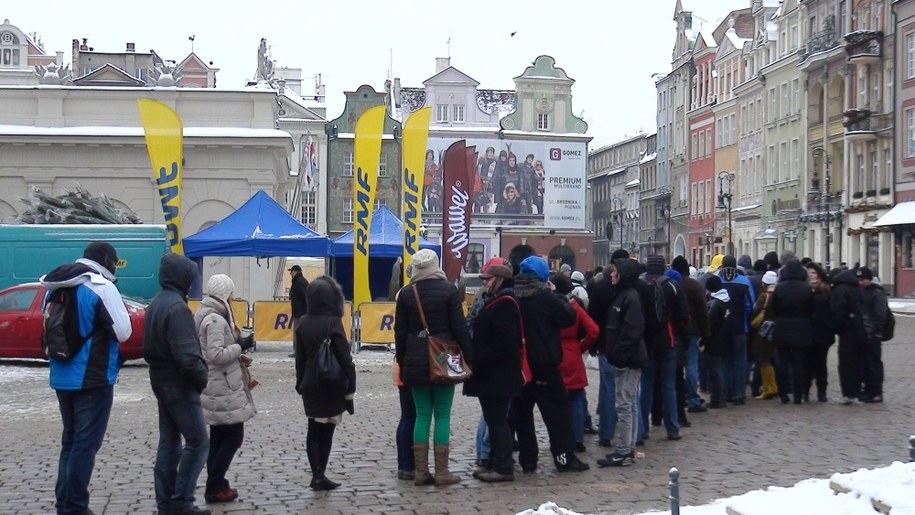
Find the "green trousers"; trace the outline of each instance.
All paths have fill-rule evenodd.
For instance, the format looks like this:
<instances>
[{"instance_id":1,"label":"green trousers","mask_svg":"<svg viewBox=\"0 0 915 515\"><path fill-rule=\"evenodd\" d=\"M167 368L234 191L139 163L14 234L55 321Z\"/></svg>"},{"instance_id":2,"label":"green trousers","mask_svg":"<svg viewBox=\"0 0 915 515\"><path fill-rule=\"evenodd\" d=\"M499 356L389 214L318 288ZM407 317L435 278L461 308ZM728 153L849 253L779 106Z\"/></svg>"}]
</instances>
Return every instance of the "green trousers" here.
<instances>
[{"instance_id":1,"label":"green trousers","mask_svg":"<svg viewBox=\"0 0 915 515\"><path fill-rule=\"evenodd\" d=\"M416 408L416 417L413 434L413 442L428 443L433 416L435 420L433 439L433 444L448 444L450 435L450 417L455 387L451 385L432 385L428 386L411 387Z\"/></svg>"}]
</instances>

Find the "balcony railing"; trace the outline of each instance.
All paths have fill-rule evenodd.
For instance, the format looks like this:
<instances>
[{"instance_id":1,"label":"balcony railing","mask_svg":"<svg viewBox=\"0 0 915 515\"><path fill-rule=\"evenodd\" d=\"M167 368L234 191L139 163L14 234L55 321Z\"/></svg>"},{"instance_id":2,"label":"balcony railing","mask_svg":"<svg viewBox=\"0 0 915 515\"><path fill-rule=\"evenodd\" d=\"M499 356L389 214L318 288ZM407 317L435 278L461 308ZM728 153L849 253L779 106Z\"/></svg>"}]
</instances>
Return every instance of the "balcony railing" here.
<instances>
[{"instance_id":1,"label":"balcony railing","mask_svg":"<svg viewBox=\"0 0 915 515\"><path fill-rule=\"evenodd\" d=\"M810 37L803 52L802 59L805 59L813 54L829 50L838 46L839 42L836 37L834 30L825 30L814 34Z\"/></svg>"},{"instance_id":2,"label":"balcony railing","mask_svg":"<svg viewBox=\"0 0 915 515\"><path fill-rule=\"evenodd\" d=\"M866 109L851 109L844 112L845 117L843 123L846 135L865 134L874 134L892 127L892 122L891 113L880 114L876 114Z\"/></svg>"},{"instance_id":3,"label":"balcony railing","mask_svg":"<svg viewBox=\"0 0 915 515\"><path fill-rule=\"evenodd\" d=\"M848 60L853 60L859 58L880 58L882 55L882 45L884 34L879 31L870 31L867 30L848 33L844 37L846 42L845 47L846 53Z\"/></svg>"}]
</instances>

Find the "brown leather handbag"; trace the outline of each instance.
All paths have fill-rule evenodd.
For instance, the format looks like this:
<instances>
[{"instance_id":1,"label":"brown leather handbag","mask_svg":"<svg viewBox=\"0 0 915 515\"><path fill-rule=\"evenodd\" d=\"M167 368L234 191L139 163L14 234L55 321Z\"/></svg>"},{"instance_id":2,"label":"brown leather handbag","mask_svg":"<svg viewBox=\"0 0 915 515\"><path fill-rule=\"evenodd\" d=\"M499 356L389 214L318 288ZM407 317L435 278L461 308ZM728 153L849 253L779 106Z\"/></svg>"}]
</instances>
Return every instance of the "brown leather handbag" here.
<instances>
[{"instance_id":1,"label":"brown leather handbag","mask_svg":"<svg viewBox=\"0 0 915 515\"><path fill-rule=\"evenodd\" d=\"M464 382L472 376L472 370L465 359L457 342L432 336L426 319L416 285L413 285L412 289L416 300L423 329L419 336L427 341L429 358L430 380L433 384L458 384Z\"/></svg>"}]
</instances>

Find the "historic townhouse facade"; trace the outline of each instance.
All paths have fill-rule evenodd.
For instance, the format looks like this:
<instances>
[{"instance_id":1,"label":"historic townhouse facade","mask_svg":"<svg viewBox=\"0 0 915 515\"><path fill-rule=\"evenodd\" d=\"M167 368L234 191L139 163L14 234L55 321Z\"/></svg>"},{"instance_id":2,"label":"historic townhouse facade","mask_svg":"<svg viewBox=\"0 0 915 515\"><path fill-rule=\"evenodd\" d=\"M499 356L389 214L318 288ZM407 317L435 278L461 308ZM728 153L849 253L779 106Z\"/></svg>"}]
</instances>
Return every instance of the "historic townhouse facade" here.
<instances>
[{"instance_id":1,"label":"historic townhouse facade","mask_svg":"<svg viewBox=\"0 0 915 515\"><path fill-rule=\"evenodd\" d=\"M861 0L850 4L847 21L848 31L843 36L848 74L846 84L845 136L846 152L845 156L847 229L843 256L850 264L857 263L870 267L889 291L893 289L893 264L895 257L892 228L873 224L893 206L893 112L894 40L890 4L888 0Z\"/></svg>"},{"instance_id":2,"label":"historic townhouse facade","mask_svg":"<svg viewBox=\"0 0 915 515\"><path fill-rule=\"evenodd\" d=\"M689 249L688 260L703 265L709 264L712 255L718 252L723 236L715 230L715 197L714 193L715 169L715 150L716 132L714 107L717 101L715 60L716 46L712 33L708 32L700 32L693 53L693 61L696 69L691 92L691 108L688 113L689 127L689 218L690 222L688 239Z\"/></svg>"},{"instance_id":3,"label":"historic townhouse facade","mask_svg":"<svg viewBox=\"0 0 915 515\"><path fill-rule=\"evenodd\" d=\"M649 135L640 134L600 148L589 153L588 160L588 179L592 200L592 221L595 238L593 245L594 265L607 267L610 263L610 256L614 250L623 248L634 255L638 252L637 243L640 239L638 222L639 206L639 191L638 186L640 162L646 153Z\"/></svg>"},{"instance_id":4,"label":"historic townhouse facade","mask_svg":"<svg viewBox=\"0 0 915 515\"><path fill-rule=\"evenodd\" d=\"M894 154L895 166L893 179L896 205L891 212L881 218L881 222L888 223L895 236L895 295L902 297L915 296L915 0L899 0L893 2L895 43L894 48L896 59L896 79L893 84L895 104L894 130L897 143Z\"/></svg>"},{"instance_id":5,"label":"historic townhouse facade","mask_svg":"<svg viewBox=\"0 0 915 515\"><path fill-rule=\"evenodd\" d=\"M673 256L669 255L670 242L669 237L669 223L670 218L669 195L669 188L663 189L659 185L658 148L658 134L651 134L647 139L645 152L639 162L639 211L640 245L639 256L643 259L652 254L665 256L669 261Z\"/></svg>"}]
</instances>

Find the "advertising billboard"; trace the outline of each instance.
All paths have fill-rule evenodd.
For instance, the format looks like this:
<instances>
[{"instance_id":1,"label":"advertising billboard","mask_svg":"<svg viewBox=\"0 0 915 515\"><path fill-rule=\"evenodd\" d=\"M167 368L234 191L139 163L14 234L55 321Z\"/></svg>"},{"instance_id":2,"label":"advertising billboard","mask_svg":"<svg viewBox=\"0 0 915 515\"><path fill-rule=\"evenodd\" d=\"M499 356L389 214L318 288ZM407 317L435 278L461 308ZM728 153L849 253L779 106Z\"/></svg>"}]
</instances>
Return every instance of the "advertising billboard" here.
<instances>
[{"instance_id":1,"label":"advertising billboard","mask_svg":"<svg viewBox=\"0 0 915 515\"><path fill-rule=\"evenodd\" d=\"M444 155L450 145L463 139L467 147L475 146L477 151L472 178L472 218L474 222L498 225L521 225L554 228L585 229L586 167L586 142L530 141L500 139L440 138L430 134L424 167L423 214L435 216L442 214L443 204Z\"/></svg>"}]
</instances>

